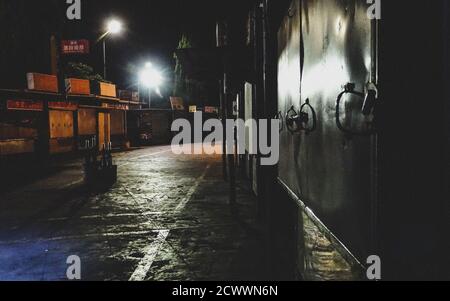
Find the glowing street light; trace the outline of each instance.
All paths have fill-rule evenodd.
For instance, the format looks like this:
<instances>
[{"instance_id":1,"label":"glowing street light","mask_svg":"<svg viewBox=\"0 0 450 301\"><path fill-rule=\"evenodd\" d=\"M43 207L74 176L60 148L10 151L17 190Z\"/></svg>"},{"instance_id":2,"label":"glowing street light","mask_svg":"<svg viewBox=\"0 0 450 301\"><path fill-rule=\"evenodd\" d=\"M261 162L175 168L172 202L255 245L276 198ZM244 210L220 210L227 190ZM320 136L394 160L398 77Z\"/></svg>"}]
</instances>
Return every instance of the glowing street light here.
<instances>
[{"instance_id":1,"label":"glowing street light","mask_svg":"<svg viewBox=\"0 0 450 301\"><path fill-rule=\"evenodd\" d=\"M163 79L161 75L157 70L151 69L144 69L140 74L140 81L145 87L150 88L158 88L162 83Z\"/></svg>"},{"instance_id":2,"label":"glowing street light","mask_svg":"<svg viewBox=\"0 0 450 301\"><path fill-rule=\"evenodd\" d=\"M105 80L106 80L107 69L106 64L106 39L108 35L115 35L120 34L123 30L123 23L116 19L112 19L106 22L106 29L107 31L101 36L99 40L103 39L103 55L104 71L103 75Z\"/></svg>"},{"instance_id":3,"label":"glowing street light","mask_svg":"<svg viewBox=\"0 0 450 301\"><path fill-rule=\"evenodd\" d=\"M111 20L107 23L107 32L113 34L118 34L122 31L123 27L122 23L119 21L115 19Z\"/></svg>"},{"instance_id":4,"label":"glowing street light","mask_svg":"<svg viewBox=\"0 0 450 301\"><path fill-rule=\"evenodd\" d=\"M163 84L163 77L160 71L154 68L152 63L151 62L147 62L144 69L140 72L139 76L139 80L141 84L147 88L148 88L149 98L149 106L151 109L151 94L153 89L157 91L159 91L159 87Z\"/></svg>"}]
</instances>

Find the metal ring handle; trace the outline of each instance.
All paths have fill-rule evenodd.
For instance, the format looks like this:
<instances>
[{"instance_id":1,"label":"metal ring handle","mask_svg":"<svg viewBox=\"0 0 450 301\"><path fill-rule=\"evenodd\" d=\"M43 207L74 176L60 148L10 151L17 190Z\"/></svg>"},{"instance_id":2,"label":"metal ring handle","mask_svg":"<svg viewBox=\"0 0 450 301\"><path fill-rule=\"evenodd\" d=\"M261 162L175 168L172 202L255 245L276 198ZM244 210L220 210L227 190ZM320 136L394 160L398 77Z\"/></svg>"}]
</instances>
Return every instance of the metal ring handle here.
<instances>
[{"instance_id":1,"label":"metal ring handle","mask_svg":"<svg viewBox=\"0 0 450 301\"><path fill-rule=\"evenodd\" d=\"M299 116L297 112L294 107L293 105L287 112L286 115L286 122L285 120L286 126L287 128L290 133L293 134L300 131L301 129L301 127L300 126L297 130L293 129L293 124L294 126L299 118Z\"/></svg>"},{"instance_id":2,"label":"metal ring handle","mask_svg":"<svg viewBox=\"0 0 450 301\"><path fill-rule=\"evenodd\" d=\"M336 115L335 113L336 124L339 130L349 135L362 136L369 136L374 134L377 132L374 130L372 130L364 132L358 132L350 130L345 128L341 122L340 113L340 106L342 99L343 96L349 94L355 95L364 98L365 94L361 92L354 91L355 86L356 85L352 83L348 83L345 87L344 91L339 94L336 101Z\"/></svg>"},{"instance_id":3,"label":"metal ring handle","mask_svg":"<svg viewBox=\"0 0 450 301\"><path fill-rule=\"evenodd\" d=\"M317 126L317 116L316 112L312 106L311 105L309 99L307 99L303 105L302 105L300 110L300 114L306 114L309 116L304 110L306 109L304 108L309 108L312 114L312 119L313 123L311 128L304 127L303 129L308 133L314 132L316 130Z\"/></svg>"}]
</instances>

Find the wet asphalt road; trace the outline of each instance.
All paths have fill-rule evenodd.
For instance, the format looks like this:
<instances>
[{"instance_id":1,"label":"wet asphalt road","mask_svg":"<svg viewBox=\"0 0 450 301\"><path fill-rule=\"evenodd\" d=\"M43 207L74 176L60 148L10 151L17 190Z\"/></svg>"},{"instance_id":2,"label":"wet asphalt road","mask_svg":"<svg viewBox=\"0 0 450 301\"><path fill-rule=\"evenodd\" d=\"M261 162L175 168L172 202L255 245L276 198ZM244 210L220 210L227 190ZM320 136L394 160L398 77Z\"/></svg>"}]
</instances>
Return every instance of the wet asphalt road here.
<instances>
[{"instance_id":1,"label":"wet asphalt road","mask_svg":"<svg viewBox=\"0 0 450 301\"><path fill-rule=\"evenodd\" d=\"M263 243L255 224L256 202L244 183L238 184L238 204L236 212L231 210L228 204L228 184L222 180L221 158L217 156L179 156L172 154L169 146L146 148L114 155L114 161L119 167L118 182L106 192L96 193L88 191L83 182L82 160L69 160L60 164L58 171L10 192L0 194L0 280L67 280L67 257L74 255L81 259L81 280L118 280L122 281L163 280L261 280L263 267Z\"/></svg>"}]
</instances>

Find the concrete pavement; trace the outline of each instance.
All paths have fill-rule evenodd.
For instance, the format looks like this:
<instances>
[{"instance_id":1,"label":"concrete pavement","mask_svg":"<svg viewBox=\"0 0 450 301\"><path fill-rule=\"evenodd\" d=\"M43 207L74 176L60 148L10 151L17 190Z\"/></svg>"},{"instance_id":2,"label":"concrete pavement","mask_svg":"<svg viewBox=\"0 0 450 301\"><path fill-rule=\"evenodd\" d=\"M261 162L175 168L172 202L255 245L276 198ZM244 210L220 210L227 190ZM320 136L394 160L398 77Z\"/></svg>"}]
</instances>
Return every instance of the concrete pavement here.
<instances>
[{"instance_id":1,"label":"concrete pavement","mask_svg":"<svg viewBox=\"0 0 450 301\"><path fill-rule=\"evenodd\" d=\"M238 184L238 204L236 212L231 210L228 204L228 184L222 180L221 158L217 156L175 156L168 146L147 148L113 155L114 161L119 167L119 181L107 192L95 193L86 190L82 180L82 160L71 160L62 163L57 172L0 195L0 280L66 280L67 258L73 254L81 258L81 272L82 280L256 280L262 280L264 248L262 237L255 229L256 201L244 183Z\"/></svg>"}]
</instances>

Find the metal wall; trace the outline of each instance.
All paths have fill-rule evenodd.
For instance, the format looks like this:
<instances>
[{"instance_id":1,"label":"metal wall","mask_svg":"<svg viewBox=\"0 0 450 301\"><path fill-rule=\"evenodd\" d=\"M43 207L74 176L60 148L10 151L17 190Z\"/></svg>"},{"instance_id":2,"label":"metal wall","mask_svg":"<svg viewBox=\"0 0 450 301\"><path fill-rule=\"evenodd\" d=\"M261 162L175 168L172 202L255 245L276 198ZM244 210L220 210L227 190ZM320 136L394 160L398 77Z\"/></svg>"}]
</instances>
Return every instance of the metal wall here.
<instances>
[{"instance_id":1,"label":"metal wall","mask_svg":"<svg viewBox=\"0 0 450 301\"><path fill-rule=\"evenodd\" d=\"M80 108L78 111L78 134L81 136L93 136L97 134L97 113L95 109L84 109Z\"/></svg>"},{"instance_id":2,"label":"metal wall","mask_svg":"<svg viewBox=\"0 0 450 301\"><path fill-rule=\"evenodd\" d=\"M53 154L70 152L74 150L74 111L50 110L49 113L50 135L50 153Z\"/></svg>"},{"instance_id":3,"label":"metal wall","mask_svg":"<svg viewBox=\"0 0 450 301\"><path fill-rule=\"evenodd\" d=\"M114 136L125 136L126 134L126 122L125 116L126 112L124 111L114 110L116 111L111 111L111 135Z\"/></svg>"},{"instance_id":4,"label":"metal wall","mask_svg":"<svg viewBox=\"0 0 450 301\"><path fill-rule=\"evenodd\" d=\"M373 137L364 137L348 135L339 130L335 121L336 97L344 90L344 86L350 82L355 83L357 90L364 91L365 85L371 80L372 68L372 25L367 15L367 4L364 0L343 1L315 0L294 0L279 30L278 96L280 115L284 124L281 134L279 178L331 231L352 253L362 260L367 257L371 245L372 215L371 209L374 196L372 183L374 151L375 147ZM286 127L286 115L292 106L298 113L301 107L308 99L317 115L317 129L309 134L305 132L291 133ZM363 129L366 122L361 113L361 99L357 97L347 97L343 102L341 114L343 124L356 132ZM306 107L305 111L312 117L312 111Z\"/></svg>"},{"instance_id":5,"label":"metal wall","mask_svg":"<svg viewBox=\"0 0 450 301\"><path fill-rule=\"evenodd\" d=\"M111 117L110 113L100 112L98 114L98 144L99 150L103 149L105 145L108 145L111 141Z\"/></svg>"},{"instance_id":6,"label":"metal wall","mask_svg":"<svg viewBox=\"0 0 450 301\"><path fill-rule=\"evenodd\" d=\"M38 125L42 114L41 112L25 111L0 111L0 156L28 153L33 153L35 149L35 142L38 137Z\"/></svg>"}]
</instances>

